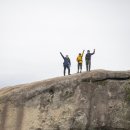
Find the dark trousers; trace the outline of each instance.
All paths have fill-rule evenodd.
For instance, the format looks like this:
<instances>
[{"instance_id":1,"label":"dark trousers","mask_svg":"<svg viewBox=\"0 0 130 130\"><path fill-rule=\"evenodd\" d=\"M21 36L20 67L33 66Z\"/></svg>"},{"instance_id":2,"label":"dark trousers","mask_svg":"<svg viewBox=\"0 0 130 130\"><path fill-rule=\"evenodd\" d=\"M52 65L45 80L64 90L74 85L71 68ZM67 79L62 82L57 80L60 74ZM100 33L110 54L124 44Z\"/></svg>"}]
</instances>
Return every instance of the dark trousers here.
<instances>
[{"instance_id":1,"label":"dark trousers","mask_svg":"<svg viewBox=\"0 0 130 130\"><path fill-rule=\"evenodd\" d=\"M65 66L64 64L64 77L66 73L66 69L68 69L68 75L70 75L70 67L69 66Z\"/></svg>"},{"instance_id":2,"label":"dark trousers","mask_svg":"<svg viewBox=\"0 0 130 130\"><path fill-rule=\"evenodd\" d=\"M80 74L82 70L82 63L78 63L78 74L80 69Z\"/></svg>"},{"instance_id":3,"label":"dark trousers","mask_svg":"<svg viewBox=\"0 0 130 130\"><path fill-rule=\"evenodd\" d=\"M86 62L86 71L90 71L91 69L91 62L92 61L88 60Z\"/></svg>"}]
</instances>

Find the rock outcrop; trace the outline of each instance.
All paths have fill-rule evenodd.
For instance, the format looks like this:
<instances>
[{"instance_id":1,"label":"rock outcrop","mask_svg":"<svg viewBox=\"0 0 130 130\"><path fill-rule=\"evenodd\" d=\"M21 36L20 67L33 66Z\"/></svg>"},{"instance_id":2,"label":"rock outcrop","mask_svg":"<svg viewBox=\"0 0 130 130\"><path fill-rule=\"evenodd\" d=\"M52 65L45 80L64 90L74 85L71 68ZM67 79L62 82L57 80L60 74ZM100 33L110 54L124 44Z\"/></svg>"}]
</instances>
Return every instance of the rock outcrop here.
<instances>
[{"instance_id":1,"label":"rock outcrop","mask_svg":"<svg viewBox=\"0 0 130 130\"><path fill-rule=\"evenodd\" d=\"M28 84L13 86L15 87L4 88L0 90L0 130L130 130L130 71L122 71L118 72L114 71L96 70L89 72L85 72L81 74L76 74L69 76L56 78L48 80L36 82Z\"/></svg>"}]
</instances>

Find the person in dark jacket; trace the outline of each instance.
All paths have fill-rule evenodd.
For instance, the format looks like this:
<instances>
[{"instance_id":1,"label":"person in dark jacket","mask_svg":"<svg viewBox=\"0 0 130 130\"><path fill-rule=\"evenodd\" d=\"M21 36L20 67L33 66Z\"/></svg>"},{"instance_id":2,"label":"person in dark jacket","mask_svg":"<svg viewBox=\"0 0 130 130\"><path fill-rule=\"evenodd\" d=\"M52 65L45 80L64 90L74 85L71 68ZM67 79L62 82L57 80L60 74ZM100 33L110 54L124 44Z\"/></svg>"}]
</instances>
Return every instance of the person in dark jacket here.
<instances>
[{"instance_id":1,"label":"person in dark jacket","mask_svg":"<svg viewBox=\"0 0 130 130\"><path fill-rule=\"evenodd\" d=\"M61 52L60 53L61 55L64 60L63 64L64 68L64 77L66 73L66 69L68 69L68 75L70 75L70 69L71 63L70 59L68 55L67 54L65 58Z\"/></svg>"},{"instance_id":2,"label":"person in dark jacket","mask_svg":"<svg viewBox=\"0 0 130 130\"><path fill-rule=\"evenodd\" d=\"M91 57L94 53L95 54L95 48L92 54L91 52L90 54L90 50L88 50L86 56L85 55L86 67L86 71L90 71L91 67Z\"/></svg>"}]
</instances>

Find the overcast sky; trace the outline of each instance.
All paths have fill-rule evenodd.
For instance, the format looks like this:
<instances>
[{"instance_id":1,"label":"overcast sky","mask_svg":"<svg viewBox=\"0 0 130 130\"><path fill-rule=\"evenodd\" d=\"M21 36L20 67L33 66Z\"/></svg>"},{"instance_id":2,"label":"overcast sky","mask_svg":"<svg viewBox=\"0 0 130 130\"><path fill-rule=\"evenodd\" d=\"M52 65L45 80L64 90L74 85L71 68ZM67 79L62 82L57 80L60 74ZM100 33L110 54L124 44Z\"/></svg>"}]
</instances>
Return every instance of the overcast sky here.
<instances>
[{"instance_id":1,"label":"overcast sky","mask_svg":"<svg viewBox=\"0 0 130 130\"><path fill-rule=\"evenodd\" d=\"M91 52L96 48L96 52L92 59L92 69L122 70L130 70L130 58L129 60L130 52L130 0L0 0L0 87L3 87L18 84L26 83L34 81L46 79L63 75L63 59L59 54L60 50L64 55L69 54L72 64L71 73L75 73L77 69L76 57L84 48L86 52L89 48ZM83 69L85 72L85 61L83 65Z\"/></svg>"}]
</instances>

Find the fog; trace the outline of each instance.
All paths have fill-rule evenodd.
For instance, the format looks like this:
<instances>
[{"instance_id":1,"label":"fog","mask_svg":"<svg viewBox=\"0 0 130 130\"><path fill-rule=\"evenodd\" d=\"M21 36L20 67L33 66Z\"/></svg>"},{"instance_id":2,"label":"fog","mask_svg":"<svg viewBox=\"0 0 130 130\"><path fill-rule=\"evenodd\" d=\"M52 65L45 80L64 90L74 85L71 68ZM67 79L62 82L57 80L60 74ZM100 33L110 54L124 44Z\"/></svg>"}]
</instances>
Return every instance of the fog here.
<instances>
[{"instance_id":1,"label":"fog","mask_svg":"<svg viewBox=\"0 0 130 130\"><path fill-rule=\"evenodd\" d=\"M85 54L89 48L91 52L96 48L96 53L92 57L92 70L96 69L117 70L130 70L130 62L129 58L130 54L130 0L61 0L0 0L0 87L10 86L13 85L26 83L34 81L42 80L63 75L63 60L59 53L61 51L64 55L68 54L72 62L71 71L72 74L77 72L77 67L76 58L78 54L84 50L85 50ZM85 60L83 66L83 71L85 71Z\"/></svg>"}]
</instances>

